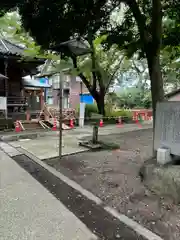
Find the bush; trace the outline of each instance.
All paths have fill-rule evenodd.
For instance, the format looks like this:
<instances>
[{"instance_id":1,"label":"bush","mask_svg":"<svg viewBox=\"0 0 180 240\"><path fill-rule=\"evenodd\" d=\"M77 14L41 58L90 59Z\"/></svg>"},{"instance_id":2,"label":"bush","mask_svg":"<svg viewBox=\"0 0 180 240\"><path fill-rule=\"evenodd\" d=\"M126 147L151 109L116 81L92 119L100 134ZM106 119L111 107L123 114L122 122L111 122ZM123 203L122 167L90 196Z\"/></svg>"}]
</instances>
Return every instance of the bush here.
<instances>
[{"instance_id":1,"label":"bush","mask_svg":"<svg viewBox=\"0 0 180 240\"><path fill-rule=\"evenodd\" d=\"M125 117L131 119L132 119L132 112L130 111L121 110L117 111L113 111L110 113L111 114L106 117L112 117L116 118L121 117Z\"/></svg>"},{"instance_id":2,"label":"bush","mask_svg":"<svg viewBox=\"0 0 180 240\"><path fill-rule=\"evenodd\" d=\"M97 114L98 113L98 109L96 104L86 104L85 107L85 119L87 119L91 118L92 113L96 113ZM79 112L80 106L78 106L77 111L78 116L79 116Z\"/></svg>"},{"instance_id":3,"label":"bush","mask_svg":"<svg viewBox=\"0 0 180 240\"><path fill-rule=\"evenodd\" d=\"M132 111L128 111L121 109L123 110L116 111L110 110L112 111L106 111L106 116L102 118L105 124L115 124L117 121L119 116L120 118L121 116L122 121L126 123L132 122L132 115L133 117ZM99 120L97 119L91 119L92 112L93 113L98 114L98 109L96 104L86 104L85 109L85 121L86 123L90 123L99 122ZM78 114L77 117L78 119L79 113L79 107L78 105L77 114Z\"/></svg>"},{"instance_id":4,"label":"bush","mask_svg":"<svg viewBox=\"0 0 180 240\"><path fill-rule=\"evenodd\" d=\"M85 118L90 118L92 114L92 113L96 113L97 114L98 113L98 109L96 104L86 104L85 109Z\"/></svg>"}]
</instances>

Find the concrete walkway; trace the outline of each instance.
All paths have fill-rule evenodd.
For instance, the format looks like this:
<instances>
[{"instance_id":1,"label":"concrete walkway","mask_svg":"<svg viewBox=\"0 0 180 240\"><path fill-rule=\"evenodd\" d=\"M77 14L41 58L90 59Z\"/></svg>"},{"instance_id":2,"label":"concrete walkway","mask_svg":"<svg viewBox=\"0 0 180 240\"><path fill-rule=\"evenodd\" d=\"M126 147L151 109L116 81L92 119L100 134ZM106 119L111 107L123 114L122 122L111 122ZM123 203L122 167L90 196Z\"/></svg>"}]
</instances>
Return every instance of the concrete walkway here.
<instances>
[{"instance_id":1,"label":"concrete walkway","mask_svg":"<svg viewBox=\"0 0 180 240\"><path fill-rule=\"evenodd\" d=\"M15 148L21 148L37 157L42 160L45 159L58 157L59 153L59 139L58 132L50 132L54 135L45 136L43 137L39 137L35 139L22 139L18 141L14 141L8 143ZM89 127L81 128L76 128L69 131L64 132L63 137L63 141L62 154L65 155L73 154L85 151L89 150L88 149L81 146L79 146L79 141L83 138L87 138L88 136L91 140L92 132L92 126L87 126ZM112 136L112 134L120 134L124 132L129 132L137 130L142 130L153 127L150 125L152 124L147 124L140 127L136 124L127 124L120 127L115 126L117 125L109 125L102 128L99 128L99 139L103 138L107 135ZM113 140L109 141L112 143Z\"/></svg>"},{"instance_id":2,"label":"concrete walkway","mask_svg":"<svg viewBox=\"0 0 180 240\"><path fill-rule=\"evenodd\" d=\"M59 136L59 130L55 131L49 130L44 130L44 129L40 131L34 130L28 131L28 130L17 133L15 131L7 132L1 132L0 135L0 140L9 142L10 141L16 141L20 139L35 139L41 137ZM110 125L105 125L104 127L100 128L99 129L99 135L105 135L114 133L118 133L126 131L132 131L135 129L141 128L145 129L148 128L152 128L152 122L144 122L140 128L137 124L124 124L120 127L119 128L116 124ZM74 129L66 130L63 131L63 136L67 136L66 135L70 136L79 135L79 138L86 136L92 135L93 128L92 125L87 125L82 128L80 127L75 127Z\"/></svg>"},{"instance_id":3,"label":"concrete walkway","mask_svg":"<svg viewBox=\"0 0 180 240\"><path fill-rule=\"evenodd\" d=\"M95 235L91 233L89 229L71 212L58 200L51 194L38 182L33 178L24 170L20 167L7 155L4 152L0 151L0 239L5 240L78 240L93 240L98 238Z\"/></svg>"}]
</instances>

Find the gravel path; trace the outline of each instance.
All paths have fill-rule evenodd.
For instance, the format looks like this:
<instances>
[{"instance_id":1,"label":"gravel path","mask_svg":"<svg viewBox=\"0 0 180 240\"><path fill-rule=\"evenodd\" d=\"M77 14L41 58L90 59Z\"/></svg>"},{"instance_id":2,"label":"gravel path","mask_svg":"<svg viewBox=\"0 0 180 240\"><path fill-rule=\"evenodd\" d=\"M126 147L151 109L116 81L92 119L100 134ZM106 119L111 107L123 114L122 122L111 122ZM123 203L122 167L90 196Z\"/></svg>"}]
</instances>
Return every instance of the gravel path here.
<instances>
[{"instance_id":1,"label":"gravel path","mask_svg":"<svg viewBox=\"0 0 180 240\"><path fill-rule=\"evenodd\" d=\"M60 161L53 159L47 160L47 163L77 182L85 188L89 190L99 197L109 205L114 207L120 212L130 217L162 237L164 240L175 240L180 239L180 206L174 205L170 199L166 199L160 198L147 190L142 183L138 175L140 167L145 160L151 156L152 150L152 129L144 130L124 133L116 135L115 134L101 137L104 140L119 143L120 147L120 150L112 151L106 151L82 153L77 155L65 157Z\"/></svg>"}]
</instances>

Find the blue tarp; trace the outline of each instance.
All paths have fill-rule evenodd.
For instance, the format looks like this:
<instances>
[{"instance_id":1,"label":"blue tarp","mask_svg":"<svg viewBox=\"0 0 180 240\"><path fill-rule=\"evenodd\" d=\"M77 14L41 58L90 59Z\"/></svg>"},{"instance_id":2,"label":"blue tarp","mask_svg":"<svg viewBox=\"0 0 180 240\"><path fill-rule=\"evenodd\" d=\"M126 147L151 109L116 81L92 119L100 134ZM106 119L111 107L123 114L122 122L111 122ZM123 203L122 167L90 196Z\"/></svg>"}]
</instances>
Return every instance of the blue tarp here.
<instances>
[{"instance_id":1,"label":"blue tarp","mask_svg":"<svg viewBox=\"0 0 180 240\"><path fill-rule=\"evenodd\" d=\"M93 100L94 101L92 96L89 94L83 94L81 95L80 93L80 102L82 102L88 104L93 104Z\"/></svg>"}]
</instances>

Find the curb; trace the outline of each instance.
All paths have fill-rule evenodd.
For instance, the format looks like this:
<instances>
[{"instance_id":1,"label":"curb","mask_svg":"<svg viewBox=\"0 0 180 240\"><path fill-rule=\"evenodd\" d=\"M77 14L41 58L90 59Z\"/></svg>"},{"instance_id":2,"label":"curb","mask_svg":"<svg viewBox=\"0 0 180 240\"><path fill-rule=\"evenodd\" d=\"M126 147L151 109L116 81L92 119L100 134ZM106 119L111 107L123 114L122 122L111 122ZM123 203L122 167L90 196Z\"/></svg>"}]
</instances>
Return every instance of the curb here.
<instances>
[{"instance_id":1,"label":"curb","mask_svg":"<svg viewBox=\"0 0 180 240\"><path fill-rule=\"evenodd\" d=\"M1 143L0 147L3 151L11 157L18 156L24 154L32 160L48 171L52 174L71 187L78 191L87 198L103 208L106 212L110 214L135 232L142 237L147 240L163 240L163 239L154 233L139 224L125 215L120 213L113 208L104 204L102 200L89 191L80 186L79 184L72 180L67 177L52 167L43 162L39 159L25 150L19 151L22 150L18 148L18 151L16 148L10 147L9 149L9 145L5 142L3 146ZM13 150L13 155L12 153Z\"/></svg>"},{"instance_id":2,"label":"curb","mask_svg":"<svg viewBox=\"0 0 180 240\"><path fill-rule=\"evenodd\" d=\"M32 133L24 133L21 135L22 134L11 135L7 136L9 135L0 136L0 141L6 142L13 141L18 141L20 139L35 139L39 137L52 136L50 135L54 136L52 135L58 135L59 131L48 131L50 132L46 132Z\"/></svg>"}]
</instances>

